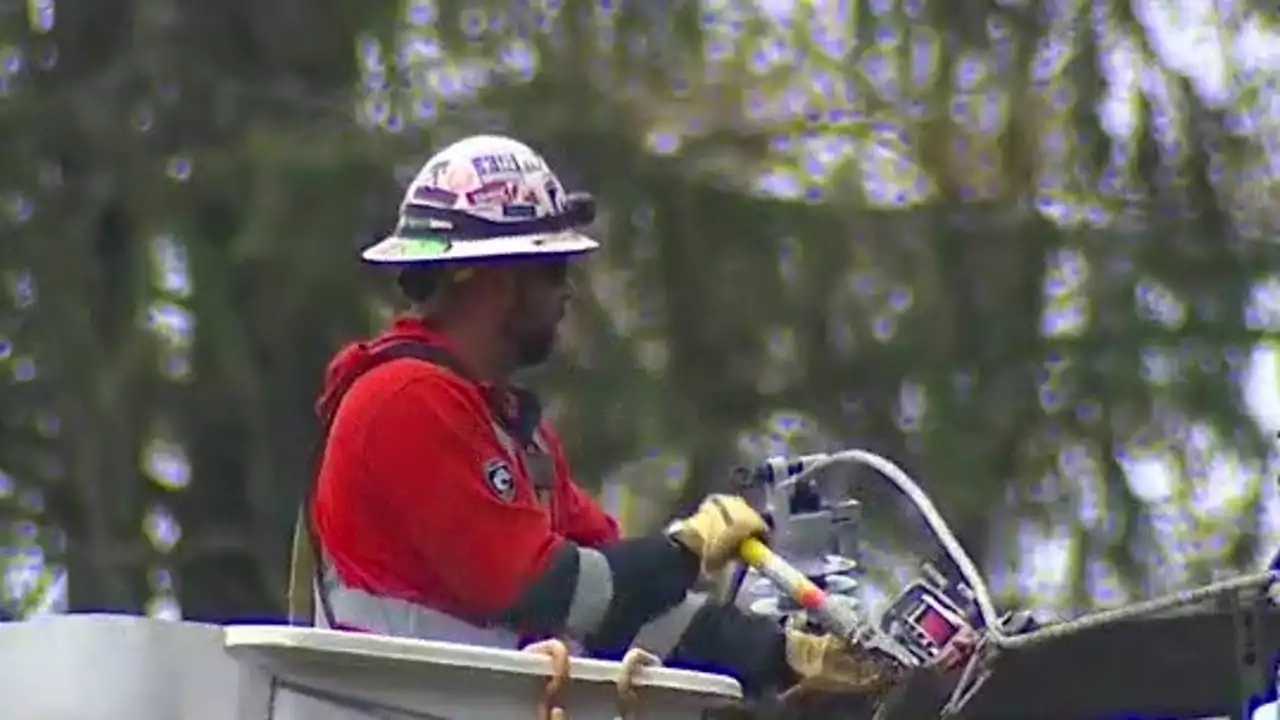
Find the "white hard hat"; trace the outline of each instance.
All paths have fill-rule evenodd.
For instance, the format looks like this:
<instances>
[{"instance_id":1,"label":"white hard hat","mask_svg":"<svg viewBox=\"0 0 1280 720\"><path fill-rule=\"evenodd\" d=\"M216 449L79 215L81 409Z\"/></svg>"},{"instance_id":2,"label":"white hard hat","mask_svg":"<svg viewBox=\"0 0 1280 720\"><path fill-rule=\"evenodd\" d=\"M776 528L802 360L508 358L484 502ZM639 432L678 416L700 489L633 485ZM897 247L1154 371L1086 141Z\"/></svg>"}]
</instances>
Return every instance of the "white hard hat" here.
<instances>
[{"instance_id":1,"label":"white hard hat","mask_svg":"<svg viewBox=\"0 0 1280 720\"><path fill-rule=\"evenodd\" d=\"M578 231L595 220L595 203L588 194L568 193L541 156L519 141L501 136L477 135L453 143L427 161L408 188L401 204L399 224L393 234L363 251L362 258L372 263L411 264L458 261L488 258L582 254L597 249L600 243Z\"/></svg>"}]
</instances>

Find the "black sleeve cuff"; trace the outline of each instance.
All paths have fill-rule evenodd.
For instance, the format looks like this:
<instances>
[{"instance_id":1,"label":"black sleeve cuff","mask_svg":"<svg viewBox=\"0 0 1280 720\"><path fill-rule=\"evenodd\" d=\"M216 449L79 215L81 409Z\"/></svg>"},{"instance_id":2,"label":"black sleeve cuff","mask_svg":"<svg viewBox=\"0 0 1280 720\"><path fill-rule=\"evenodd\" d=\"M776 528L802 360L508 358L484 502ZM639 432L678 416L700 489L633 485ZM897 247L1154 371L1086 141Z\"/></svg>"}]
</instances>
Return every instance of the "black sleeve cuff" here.
<instances>
[{"instance_id":1,"label":"black sleeve cuff","mask_svg":"<svg viewBox=\"0 0 1280 720\"><path fill-rule=\"evenodd\" d=\"M663 535L621 541L597 550L579 548L566 542L543 574L522 595L518 603L497 621L522 633L540 637L569 633L593 655L607 657L623 654L645 624L682 602L699 575L700 563L695 555Z\"/></svg>"},{"instance_id":2,"label":"black sleeve cuff","mask_svg":"<svg viewBox=\"0 0 1280 720\"><path fill-rule=\"evenodd\" d=\"M664 536L652 536L621 541L600 550L608 561L613 580L613 599L598 629L585 639L584 646L594 657L617 657L625 652L643 625L681 602L699 577L700 563L694 554Z\"/></svg>"},{"instance_id":3,"label":"black sleeve cuff","mask_svg":"<svg viewBox=\"0 0 1280 720\"><path fill-rule=\"evenodd\" d=\"M748 614L733 606L707 604L697 612L678 645L665 664L670 666L732 676L739 682L748 698L760 697L767 691L779 691L790 687L798 681L786 659L786 638L782 627L772 619Z\"/></svg>"}]
</instances>

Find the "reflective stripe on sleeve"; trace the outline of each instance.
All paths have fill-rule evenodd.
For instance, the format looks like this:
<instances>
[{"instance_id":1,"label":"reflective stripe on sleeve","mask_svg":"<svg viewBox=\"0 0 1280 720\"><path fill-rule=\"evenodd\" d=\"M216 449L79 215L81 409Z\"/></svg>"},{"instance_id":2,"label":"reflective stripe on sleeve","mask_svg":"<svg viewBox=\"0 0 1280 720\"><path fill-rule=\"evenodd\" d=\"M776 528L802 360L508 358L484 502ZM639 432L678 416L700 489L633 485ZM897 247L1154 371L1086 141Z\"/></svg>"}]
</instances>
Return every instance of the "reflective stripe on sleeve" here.
<instances>
[{"instance_id":1,"label":"reflective stripe on sleeve","mask_svg":"<svg viewBox=\"0 0 1280 720\"><path fill-rule=\"evenodd\" d=\"M682 602L642 626L630 646L643 649L661 658L667 658L677 646L697 612L706 604L708 597L701 593L689 593Z\"/></svg>"},{"instance_id":2,"label":"reflective stripe on sleeve","mask_svg":"<svg viewBox=\"0 0 1280 720\"><path fill-rule=\"evenodd\" d=\"M369 632L398 637L444 641L500 648L513 649L518 646L518 635L503 628L477 626L442 612L402 599L378 595L346 586L329 570L326 574L326 589L328 603L334 615L336 629L357 628ZM317 626L326 628L326 622L321 613L317 613Z\"/></svg>"},{"instance_id":3,"label":"reflective stripe on sleeve","mask_svg":"<svg viewBox=\"0 0 1280 720\"><path fill-rule=\"evenodd\" d=\"M601 552L587 548L577 548L579 562L576 582L565 621L566 632L573 638L582 638L596 631L603 620L614 596L613 579L612 571L606 558Z\"/></svg>"}]
</instances>

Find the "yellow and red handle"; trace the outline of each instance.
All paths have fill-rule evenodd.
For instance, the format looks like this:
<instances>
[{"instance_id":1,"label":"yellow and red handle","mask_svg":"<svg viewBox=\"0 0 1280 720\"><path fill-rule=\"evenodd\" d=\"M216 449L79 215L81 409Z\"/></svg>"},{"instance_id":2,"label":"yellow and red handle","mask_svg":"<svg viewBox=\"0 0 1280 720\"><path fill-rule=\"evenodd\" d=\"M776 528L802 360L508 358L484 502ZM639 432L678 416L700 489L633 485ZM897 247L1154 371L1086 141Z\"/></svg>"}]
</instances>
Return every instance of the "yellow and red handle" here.
<instances>
[{"instance_id":1,"label":"yellow and red handle","mask_svg":"<svg viewBox=\"0 0 1280 720\"><path fill-rule=\"evenodd\" d=\"M833 602L827 594L802 573L773 551L760 539L752 538L743 542L738 550L742 560L759 574L767 578L804 608L829 631L843 638L856 637L861 625L859 618L845 605Z\"/></svg>"}]
</instances>

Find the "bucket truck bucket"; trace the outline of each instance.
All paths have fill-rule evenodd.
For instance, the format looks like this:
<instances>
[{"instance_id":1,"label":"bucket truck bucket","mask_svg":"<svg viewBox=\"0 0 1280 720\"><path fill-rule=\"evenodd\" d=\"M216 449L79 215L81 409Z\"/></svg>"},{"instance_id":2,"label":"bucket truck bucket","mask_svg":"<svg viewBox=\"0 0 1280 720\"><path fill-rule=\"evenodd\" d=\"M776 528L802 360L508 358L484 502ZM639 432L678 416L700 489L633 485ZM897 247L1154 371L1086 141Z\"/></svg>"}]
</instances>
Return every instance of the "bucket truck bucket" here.
<instances>
[{"instance_id":1,"label":"bucket truck bucket","mask_svg":"<svg viewBox=\"0 0 1280 720\"><path fill-rule=\"evenodd\" d=\"M533 653L288 626L221 626L124 616L69 614L0 625L0 704L3 716L31 720L441 720L445 719L532 720L552 674L549 657ZM726 677L647 666L634 674L634 702L641 716L678 720L698 720L706 710L735 703L742 696L738 683ZM572 658L569 678L557 702L572 720L613 720L618 714L619 663Z\"/></svg>"}]
</instances>

